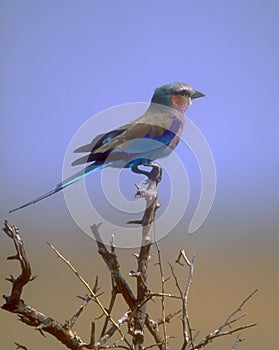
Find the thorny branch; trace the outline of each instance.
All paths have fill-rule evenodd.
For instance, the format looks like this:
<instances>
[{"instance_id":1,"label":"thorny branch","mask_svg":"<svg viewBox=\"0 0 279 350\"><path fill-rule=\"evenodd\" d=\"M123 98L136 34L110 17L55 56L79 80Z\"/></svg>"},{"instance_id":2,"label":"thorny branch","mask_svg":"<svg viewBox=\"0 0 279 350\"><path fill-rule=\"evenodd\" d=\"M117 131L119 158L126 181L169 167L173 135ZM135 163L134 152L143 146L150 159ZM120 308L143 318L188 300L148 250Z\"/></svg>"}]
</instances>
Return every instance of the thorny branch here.
<instances>
[{"instance_id":1,"label":"thorny branch","mask_svg":"<svg viewBox=\"0 0 279 350\"><path fill-rule=\"evenodd\" d=\"M161 295L162 293L161 299L161 303L162 319L163 329L164 339L164 343L167 348L168 342L167 332L166 323L166 319L165 300L165 279L164 275L163 270L161 255L161 251L158 243L156 239L155 241L156 248L157 250L158 262L160 275L161 283Z\"/></svg>"},{"instance_id":2,"label":"thorny branch","mask_svg":"<svg viewBox=\"0 0 279 350\"><path fill-rule=\"evenodd\" d=\"M241 334L238 334L236 339L235 342L234 342L231 350L235 350L238 345L246 339L244 338L243 338L239 335Z\"/></svg>"},{"instance_id":3,"label":"thorny branch","mask_svg":"<svg viewBox=\"0 0 279 350\"><path fill-rule=\"evenodd\" d=\"M10 226L7 221L5 221L3 231L13 240L15 247L16 251L16 255L11 256L6 259L11 260L18 260L20 263L22 272L16 279L12 276L8 279L6 279L12 283L12 291L10 296L4 296L6 303L2 307L3 309L11 311L15 310L20 303L20 297L22 293L24 287L28 282L33 280L34 278L31 277L31 266L29 261L25 252L24 245L19 234L19 230L14 226Z\"/></svg>"},{"instance_id":4,"label":"thorny branch","mask_svg":"<svg viewBox=\"0 0 279 350\"><path fill-rule=\"evenodd\" d=\"M188 309L188 298L193 276L195 255L190 261L184 250L180 250L176 263L189 269L186 284L183 289L171 264L170 267L179 295L170 294L165 291L165 284L160 249L155 239L158 256L158 262L161 281L161 289L158 293L149 290L147 278L148 266L150 258L150 250L154 242L152 240L155 214L159 206L157 202L157 186L161 179L161 168L156 164L150 164L152 169L149 173L134 166L133 171L148 177L146 190L137 185L137 191L136 196L144 198L146 202L145 212L141 220L128 222L132 224L140 224L142 228L142 241L139 253L137 257L138 266L137 271L129 274L137 279L137 291L136 296L121 273L120 268L113 241L109 251L102 241L99 231L99 225L92 225L91 230L96 239L99 253L108 267L111 275L112 287L111 300L107 309L101 302L98 294L98 279L96 278L95 285L92 289L88 283L68 260L53 246L49 244L56 253L70 268L88 290L89 294L82 298L82 304L70 319L63 324L45 315L25 304L21 297L24 286L34 278L31 274L31 266L25 252L24 247L17 228L5 222L3 230L13 241L16 249L16 254L7 259L12 260L19 260L21 268L21 273L16 279L12 276L8 279L12 284L11 296L4 296L6 302L1 308L10 312L18 314L21 321L41 332L46 332L50 333L70 349L76 350L89 349L100 349L121 348L131 350L143 350L156 347L162 350L169 349L168 341L172 338L167 335L166 323L171 321L175 317L182 312L182 320L183 338L181 350L197 350L206 346L216 338L238 332L256 325L251 324L234 328L230 326L246 316L246 313L240 313L243 307L257 291L252 292L227 318L221 326L196 343L197 335L193 336ZM105 320L98 338L95 321L91 323L91 334L89 343L85 343L73 330L74 325L90 300L95 301L101 309ZM157 297L161 299L162 318L155 322L147 312L146 308L149 301ZM115 321L112 317L112 312L116 300L117 294L121 294L130 309ZM168 298L181 300L181 310L166 315L165 304ZM155 340L154 344L144 347L145 326ZM125 334L132 335L133 345L130 345L122 329L122 324L127 324L128 330ZM121 333L121 338L106 346L107 341L117 332ZM244 339L238 335L233 345L232 350ZM163 326L163 334L159 331L159 326ZM20 348L27 348L17 343L14 343Z\"/></svg>"},{"instance_id":5,"label":"thorny branch","mask_svg":"<svg viewBox=\"0 0 279 350\"><path fill-rule=\"evenodd\" d=\"M16 345L16 349L20 349L27 350L29 349L27 347L16 342L13 343Z\"/></svg>"},{"instance_id":6,"label":"thorny branch","mask_svg":"<svg viewBox=\"0 0 279 350\"><path fill-rule=\"evenodd\" d=\"M143 303L147 297L149 292L147 278L148 280L148 263L150 259L150 251L152 243L152 229L156 211L159 207L157 200L158 195L157 188L159 181L161 181L161 169L157 164L153 164L151 172L147 174L148 178L147 183L148 185L146 190L138 187L138 191L136 196L144 198L146 201L146 208L143 216L141 225L142 227L142 242L138 258L137 295L137 299L136 304L141 305L136 308L134 319L134 337L133 342L135 346L135 350L139 350L143 349L144 335L144 328L146 316L146 303ZM140 170L136 167L132 169L140 174Z\"/></svg>"},{"instance_id":7,"label":"thorny branch","mask_svg":"<svg viewBox=\"0 0 279 350\"><path fill-rule=\"evenodd\" d=\"M256 323L250 324L232 329L228 331L223 331L224 328L227 327L231 328L231 324L238 321L241 318L245 317L248 314L241 314L241 315L234 318L233 318L237 313L241 311L243 307L252 297L258 290L257 289L250 293L248 297L244 299L241 303L227 318L222 325L221 325L216 329L201 340L195 347L195 349L199 349L205 346L211 342L216 338L232 334L240 331L246 329L253 327L257 325Z\"/></svg>"},{"instance_id":8,"label":"thorny branch","mask_svg":"<svg viewBox=\"0 0 279 350\"><path fill-rule=\"evenodd\" d=\"M67 264L67 265L75 274L87 289L94 300L100 308L105 315L109 318L112 323L117 328L123 340L125 337L123 333L117 324L108 313L107 311L94 291L85 280L78 272L75 268L70 262L70 261L65 258L54 246L49 243L48 244L61 260Z\"/></svg>"},{"instance_id":9,"label":"thorny branch","mask_svg":"<svg viewBox=\"0 0 279 350\"><path fill-rule=\"evenodd\" d=\"M137 279L137 296L136 298L121 274L118 261L116 256L114 247L112 245L110 253L102 241L98 230L99 226L95 225L91 227L92 232L97 242L100 254L109 268L112 276L112 280L116 283L117 289L122 295L132 311L134 321L133 326L133 342L136 349L142 349L144 338L144 326L145 324L153 336L157 344L162 344L159 346L161 350L165 349L164 340L159 332L158 325L150 317L146 312L146 298L148 298L148 289L147 278L148 264L150 257L150 251L152 244L152 226L156 212L159 206L157 202L157 186L161 179L161 168L156 164L151 164L152 170L149 172L141 170L137 166L133 167L132 171L148 176L147 189L144 189L137 185L137 190L136 197L143 197L146 201L146 207L142 220L130 221L129 224L140 224L142 227L142 241L138 258L138 267L137 271L134 275Z\"/></svg>"},{"instance_id":10,"label":"thorny branch","mask_svg":"<svg viewBox=\"0 0 279 350\"><path fill-rule=\"evenodd\" d=\"M228 331L222 331L226 327L231 327L231 325L247 315L246 313L237 316L233 318L237 313L241 311L243 307L248 301L257 291L257 289L252 292L248 297L244 299L241 303L227 318L222 325L207 335L207 336L200 340L198 344L194 344L195 339L193 337L188 312L188 297L193 276L194 266L194 262L195 256L193 256L192 261L189 260L184 250L180 250L179 256L176 261L179 265L184 266L184 265L181 261L182 258L186 264L189 268L188 279L185 289L184 294L183 292L173 268L171 264L169 264L176 286L179 292L182 303L182 313L183 335L184 341L182 345L181 350L189 349L192 350L197 350L207 345L215 339L219 337L231 334L249 328L256 326L256 323L251 324L235 328ZM240 338L235 342L235 346L240 342Z\"/></svg>"},{"instance_id":11,"label":"thorny branch","mask_svg":"<svg viewBox=\"0 0 279 350\"><path fill-rule=\"evenodd\" d=\"M85 344L72 330L67 324L63 324L40 312L24 303L24 302L21 298L23 288L28 282L32 280L31 273L31 266L26 254L23 243L18 230L15 226L10 226L6 220L3 230L13 241L16 249L16 255L8 258L10 260L19 260L21 267L21 274L16 278L11 277L9 280L12 284L11 296L4 296L6 303L1 308L10 312L17 314L22 322L39 330L42 335L44 331L50 333L70 349L76 350L80 349L82 344Z\"/></svg>"},{"instance_id":12,"label":"thorny branch","mask_svg":"<svg viewBox=\"0 0 279 350\"><path fill-rule=\"evenodd\" d=\"M188 259L184 250L180 250L179 255L175 262L184 267L184 264L179 261L183 258L185 263L189 267L188 278L184 293L178 281L178 279L171 264L169 264L176 286L179 292L182 303L182 317L183 337L184 340L181 349L185 350L189 344L194 350L194 346L191 325L190 327L190 322L188 312L188 297L193 276L194 268L194 263L195 255L193 256L192 261Z\"/></svg>"}]
</instances>

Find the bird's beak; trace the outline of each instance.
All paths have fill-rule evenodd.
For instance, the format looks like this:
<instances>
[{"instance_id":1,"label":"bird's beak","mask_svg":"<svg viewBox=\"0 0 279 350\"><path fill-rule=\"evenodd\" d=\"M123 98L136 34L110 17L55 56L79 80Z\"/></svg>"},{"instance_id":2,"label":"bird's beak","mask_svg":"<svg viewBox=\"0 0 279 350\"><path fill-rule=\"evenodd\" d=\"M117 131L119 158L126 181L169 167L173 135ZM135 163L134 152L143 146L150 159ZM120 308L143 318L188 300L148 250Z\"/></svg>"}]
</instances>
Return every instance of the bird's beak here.
<instances>
[{"instance_id":1,"label":"bird's beak","mask_svg":"<svg viewBox=\"0 0 279 350\"><path fill-rule=\"evenodd\" d=\"M206 95L204 94L203 93L196 90L194 90L192 91L190 96L192 100L198 98L203 97Z\"/></svg>"}]
</instances>

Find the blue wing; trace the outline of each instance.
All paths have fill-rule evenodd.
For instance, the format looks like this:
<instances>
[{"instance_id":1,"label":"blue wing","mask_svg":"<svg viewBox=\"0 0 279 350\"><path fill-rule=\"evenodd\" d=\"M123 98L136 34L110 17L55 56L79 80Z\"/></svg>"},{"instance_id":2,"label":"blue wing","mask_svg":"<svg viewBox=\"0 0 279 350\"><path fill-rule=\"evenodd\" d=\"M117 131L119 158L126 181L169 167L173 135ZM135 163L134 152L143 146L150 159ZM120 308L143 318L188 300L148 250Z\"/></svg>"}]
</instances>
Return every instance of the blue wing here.
<instances>
[{"instance_id":1,"label":"blue wing","mask_svg":"<svg viewBox=\"0 0 279 350\"><path fill-rule=\"evenodd\" d=\"M90 143L75 150L75 152L88 152L88 154L74 161L71 165L77 165L92 162L106 162L109 157L110 165L111 166L119 167L126 166L127 162L138 157L152 160L164 157L172 151L170 149L167 153L165 150L176 136L181 124L177 118L173 117L170 128L166 128L156 125L145 123L138 123L127 125L127 128L116 129L105 134L100 135Z\"/></svg>"}]
</instances>

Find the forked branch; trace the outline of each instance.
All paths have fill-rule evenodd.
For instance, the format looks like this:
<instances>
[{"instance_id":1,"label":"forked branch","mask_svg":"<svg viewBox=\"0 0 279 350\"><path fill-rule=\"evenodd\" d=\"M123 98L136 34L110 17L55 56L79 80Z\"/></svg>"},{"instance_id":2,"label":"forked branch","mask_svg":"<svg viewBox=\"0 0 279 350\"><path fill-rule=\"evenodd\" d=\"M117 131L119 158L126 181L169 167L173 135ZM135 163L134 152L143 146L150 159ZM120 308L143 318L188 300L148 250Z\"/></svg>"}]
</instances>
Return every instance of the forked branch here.
<instances>
[{"instance_id":1,"label":"forked branch","mask_svg":"<svg viewBox=\"0 0 279 350\"><path fill-rule=\"evenodd\" d=\"M70 349L76 350L80 349L82 344L85 344L78 335L74 333L68 324L63 324L27 305L21 298L22 291L24 286L33 279L31 276L31 266L24 248L23 242L20 236L19 231L15 226L10 226L6 220L3 230L14 243L16 250L16 255L7 258L10 260L17 260L20 262L21 270L21 274L16 278L12 277L8 279L12 284L11 296L4 296L6 302L1 308L18 315L20 320L21 321L29 326L35 327L38 330L43 334L43 331L50 333Z\"/></svg>"},{"instance_id":2,"label":"forked branch","mask_svg":"<svg viewBox=\"0 0 279 350\"><path fill-rule=\"evenodd\" d=\"M153 244L153 226L157 209L159 208L157 186L161 179L161 168L156 164L149 164L153 168L150 172L134 167L132 171L147 176L147 188L141 188L138 184L136 196L145 199L146 205L142 220L128 222L132 224L139 224L142 228L142 239L139 254L136 254L138 267L136 271L129 274L136 279L136 291L135 295L120 271L120 267L113 240L110 249L105 246L99 232L99 225L93 225L91 229L97 243L99 253L110 271L112 284L111 291L111 298L108 308L103 305L98 295L98 278L93 289L76 269L71 262L64 257L53 245L49 244L61 260L65 262L86 288L89 294L82 298L82 304L70 319L63 324L25 304L21 297L25 285L34 279L31 273L31 265L27 257L21 237L17 228L5 222L3 230L15 245L16 254L7 259L12 260L18 260L21 268L21 273L16 279L12 276L8 279L12 284L11 296L4 296L6 302L1 308L18 315L21 321L37 330L50 333L70 349L76 350L89 349L97 350L101 349L120 348L132 350L142 350L156 347L162 350L169 349L169 337L167 333L166 323L171 321L176 315L181 314L182 324L182 336L181 350L197 350L206 346L214 340L220 337L238 332L256 325L255 323L233 328L232 325L237 323L241 319L245 317L247 313L241 313L242 309L257 291L252 292L225 320L220 326L200 340L197 340L197 334L193 335L188 308L188 299L193 277L195 256L189 260L184 250L180 250L179 255L175 262L188 270L184 288L179 280L172 265L170 265L172 275L178 291L177 295L167 293L165 283L161 254L158 243L155 241L157 247L159 271L161 280L161 290L153 292L149 290L148 281L148 267L150 259L150 251ZM98 328L92 321L90 339L87 344L74 332L73 327L91 299L95 301L101 310L104 317L103 325L99 335L96 335ZM162 318L156 321L147 313L147 303L156 298L160 298L161 304ZM112 312L119 294L123 297L128 307L127 311L119 317L113 319ZM169 298L180 301L179 310L166 315L165 304ZM145 333L146 328L154 338L154 344L144 347ZM118 332L121 337L108 346L108 342ZM238 335L232 347L233 350L243 339ZM129 335L133 336L131 345L128 340ZM127 325L127 330L123 331L123 324ZM15 343L20 349L25 347ZM159 327L163 327L163 333L160 332Z\"/></svg>"},{"instance_id":3,"label":"forked branch","mask_svg":"<svg viewBox=\"0 0 279 350\"><path fill-rule=\"evenodd\" d=\"M137 271L134 275L137 279L137 296L135 297L128 284L121 274L119 265L115 251L113 246L109 252L102 240L98 230L99 226L95 225L91 227L92 232L97 242L99 253L107 265L112 275L112 279L116 284L118 292L122 294L129 307L132 312L133 320L133 330L129 331L133 333L133 342L135 349L143 349L144 333L144 326L146 325L161 350L165 350L164 337L160 334L157 323L146 313L146 301L149 296L148 284L147 280L148 274L148 263L150 259L150 251L152 244L152 227L155 217L156 212L159 206L157 199L158 194L157 190L157 186L161 179L161 168L156 164L149 164L153 169L149 172L142 170L135 166L132 170L136 173L142 174L148 177L147 182L147 188L145 189L137 185L137 190L136 197L144 198L146 202L146 206L144 214L141 220L133 221L128 222L131 224L140 224L142 227L142 238L141 245L138 257L138 267Z\"/></svg>"},{"instance_id":4,"label":"forked branch","mask_svg":"<svg viewBox=\"0 0 279 350\"><path fill-rule=\"evenodd\" d=\"M17 278L11 277L6 279L12 283L12 290L10 296L4 296L6 303L1 307L6 310L13 311L18 307L21 302L20 298L25 285L34 279L31 276L31 266L25 251L23 242L20 237L18 228L14 226L10 226L7 221L5 221L3 230L7 235L7 236L13 240L16 250L16 254L7 258L9 260L18 260L20 264L21 268L21 274Z\"/></svg>"}]
</instances>

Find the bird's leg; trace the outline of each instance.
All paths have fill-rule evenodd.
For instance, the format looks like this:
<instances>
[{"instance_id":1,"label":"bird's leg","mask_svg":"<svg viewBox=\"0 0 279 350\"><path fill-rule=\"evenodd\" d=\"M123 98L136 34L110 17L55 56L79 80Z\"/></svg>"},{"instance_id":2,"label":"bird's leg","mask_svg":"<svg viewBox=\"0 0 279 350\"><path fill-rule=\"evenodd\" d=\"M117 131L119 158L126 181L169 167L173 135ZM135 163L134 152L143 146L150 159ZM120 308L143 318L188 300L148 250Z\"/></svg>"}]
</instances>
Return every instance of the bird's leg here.
<instances>
[{"instance_id":1,"label":"bird's leg","mask_svg":"<svg viewBox=\"0 0 279 350\"><path fill-rule=\"evenodd\" d=\"M139 169L139 166L138 165L134 165L131 169L134 173L141 174L146 176L149 177L149 172Z\"/></svg>"},{"instance_id":2,"label":"bird's leg","mask_svg":"<svg viewBox=\"0 0 279 350\"><path fill-rule=\"evenodd\" d=\"M156 163L151 163L147 165L153 168L152 169L149 173L149 177L148 175L149 180L154 181L156 181L157 185L162 179L162 169L160 165Z\"/></svg>"},{"instance_id":3,"label":"bird's leg","mask_svg":"<svg viewBox=\"0 0 279 350\"><path fill-rule=\"evenodd\" d=\"M157 186L160 181L161 181L162 175L162 170L160 166L156 163L151 163L151 162L145 165L148 166L152 167L152 170L149 172L139 169L139 165L136 165L131 168L133 172L144 175L148 178L143 182L147 185L147 189L143 188L138 185L136 185L137 189L137 194L136 192L135 197L140 198L144 198L149 202L151 203L153 201L157 198Z\"/></svg>"},{"instance_id":4,"label":"bird's leg","mask_svg":"<svg viewBox=\"0 0 279 350\"><path fill-rule=\"evenodd\" d=\"M161 181L162 177L162 169L159 164L152 162L154 163L149 163L145 165L148 166L152 167L152 171L148 172L144 170L138 168L140 167L137 165L135 165L130 169L135 173L141 174L147 176L148 180L156 183L157 184Z\"/></svg>"}]
</instances>

